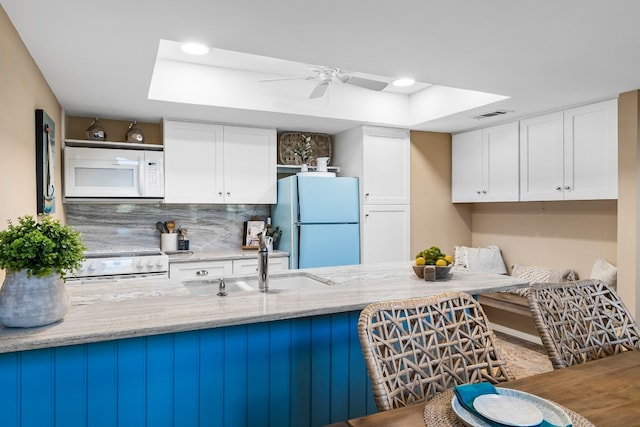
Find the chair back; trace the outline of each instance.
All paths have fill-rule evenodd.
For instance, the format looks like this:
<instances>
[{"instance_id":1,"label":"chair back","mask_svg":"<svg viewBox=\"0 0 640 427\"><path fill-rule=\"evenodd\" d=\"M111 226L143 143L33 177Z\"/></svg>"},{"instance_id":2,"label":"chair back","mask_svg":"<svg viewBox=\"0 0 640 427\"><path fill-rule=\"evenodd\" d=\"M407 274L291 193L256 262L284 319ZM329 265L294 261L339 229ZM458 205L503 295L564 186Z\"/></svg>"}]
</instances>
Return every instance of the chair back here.
<instances>
[{"instance_id":1,"label":"chair back","mask_svg":"<svg viewBox=\"0 0 640 427\"><path fill-rule=\"evenodd\" d=\"M616 354L624 351L640 349L640 333L636 323L617 294L604 283L598 280L590 279L556 284L540 283L531 285L528 301L537 330L554 369L559 369Z\"/></svg>"},{"instance_id":2,"label":"chair back","mask_svg":"<svg viewBox=\"0 0 640 427\"><path fill-rule=\"evenodd\" d=\"M427 400L436 394L462 384L486 381L496 383L513 379L505 361L496 346L495 336L488 326L487 318L478 302L464 292L446 292L434 296L376 303L367 306L360 314L358 325L359 337L377 408L380 412Z\"/></svg>"}]
</instances>

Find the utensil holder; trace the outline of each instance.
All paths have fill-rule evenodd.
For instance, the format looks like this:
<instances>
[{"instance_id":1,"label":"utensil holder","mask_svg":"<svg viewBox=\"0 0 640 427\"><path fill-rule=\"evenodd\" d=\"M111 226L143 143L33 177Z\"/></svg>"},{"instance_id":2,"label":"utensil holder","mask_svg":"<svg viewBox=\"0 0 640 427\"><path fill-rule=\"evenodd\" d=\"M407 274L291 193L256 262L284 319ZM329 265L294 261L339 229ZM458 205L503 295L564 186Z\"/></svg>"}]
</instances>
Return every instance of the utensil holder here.
<instances>
[{"instance_id":1,"label":"utensil holder","mask_svg":"<svg viewBox=\"0 0 640 427\"><path fill-rule=\"evenodd\" d=\"M178 233L161 233L161 250L164 252L177 251L178 243Z\"/></svg>"}]
</instances>

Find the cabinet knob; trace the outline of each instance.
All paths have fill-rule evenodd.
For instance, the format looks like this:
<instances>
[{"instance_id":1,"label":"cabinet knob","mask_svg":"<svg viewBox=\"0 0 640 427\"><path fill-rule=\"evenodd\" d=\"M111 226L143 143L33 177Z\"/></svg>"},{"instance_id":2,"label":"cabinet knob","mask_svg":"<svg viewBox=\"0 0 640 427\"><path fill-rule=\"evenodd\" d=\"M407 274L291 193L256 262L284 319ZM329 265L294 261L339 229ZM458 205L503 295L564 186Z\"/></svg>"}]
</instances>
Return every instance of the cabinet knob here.
<instances>
[{"instance_id":1,"label":"cabinet knob","mask_svg":"<svg viewBox=\"0 0 640 427\"><path fill-rule=\"evenodd\" d=\"M219 196L222 196L224 194L222 192L218 192Z\"/></svg>"},{"instance_id":2,"label":"cabinet knob","mask_svg":"<svg viewBox=\"0 0 640 427\"><path fill-rule=\"evenodd\" d=\"M477 194L480 195L481 194L481 190L477 190Z\"/></svg>"},{"instance_id":3,"label":"cabinet knob","mask_svg":"<svg viewBox=\"0 0 640 427\"><path fill-rule=\"evenodd\" d=\"M368 193L365 193L365 197L369 197L370 193L366 192Z\"/></svg>"},{"instance_id":4,"label":"cabinet knob","mask_svg":"<svg viewBox=\"0 0 640 427\"><path fill-rule=\"evenodd\" d=\"M571 190L571 187L569 186L565 186L564 189L567 190Z\"/></svg>"},{"instance_id":5,"label":"cabinet knob","mask_svg":"<svg viewBox=\"0 0 640 427\"><path fill-rule=\"evenodd\" d=\"M227 194L229 197L230 193L231 192L226 192L226 196Z\"/></svg>"},{"instance_id":6,"label":"cabinet knob","mask_svg":"<svg viewBox=\"0 0 640 427\"><path fill-rule=\"evenodd\" d=\"M562 187L558 186L556 188L557 191L561 191L562 189Z\"/></svg>"},{"instance_id":7,"label":"cabinet knob","mask_svg":"<svg viewBox=\"0 0 640 427\"><path fill-rule=\"evenodd\" d=\"M199 270L195 272L196 276L204 276L208 275L208 270Z\"/></svg>"},{"instance_id":8,"label":"cabinet knob","mask_svg":"<svg viewBox=\"0 0 640 427\"><path fill-rule=\"evenodd\" d=\"M483 195L484 194L487 194L487 190L482 190Z\"/></svg>"}]
</instances>

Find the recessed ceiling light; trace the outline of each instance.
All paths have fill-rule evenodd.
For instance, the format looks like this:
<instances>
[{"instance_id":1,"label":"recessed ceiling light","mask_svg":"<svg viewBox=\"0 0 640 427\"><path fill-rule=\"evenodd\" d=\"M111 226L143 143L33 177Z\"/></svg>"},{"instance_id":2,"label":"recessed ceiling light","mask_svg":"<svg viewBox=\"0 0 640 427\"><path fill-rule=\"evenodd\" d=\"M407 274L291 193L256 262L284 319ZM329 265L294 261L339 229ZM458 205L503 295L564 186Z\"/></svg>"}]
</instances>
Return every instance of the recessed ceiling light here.
<instances>
[{"instance_id":1,"label":"recessed ceiling light","mask_svg":"<svg viewBox=\"0 0 640 427\"><path fill-rule=\"evenodd\" d=\"M194 55L203 55L209 52L209 47L205 45L198 43L183 43L181 46L181 50L182 50L187 53Z\"/></svg>"},{"instance_id":2,"label":"recessed ceiling light","mask_svg":"<svg viewBox=\"0 0 640 427\"><path fill-rule=\"evenodd\" d=\"M392 84L397 87L407 87L413 85L415 82L415 80L410 78L401 78L393 81Z\"/></svg>"}]
</instances>

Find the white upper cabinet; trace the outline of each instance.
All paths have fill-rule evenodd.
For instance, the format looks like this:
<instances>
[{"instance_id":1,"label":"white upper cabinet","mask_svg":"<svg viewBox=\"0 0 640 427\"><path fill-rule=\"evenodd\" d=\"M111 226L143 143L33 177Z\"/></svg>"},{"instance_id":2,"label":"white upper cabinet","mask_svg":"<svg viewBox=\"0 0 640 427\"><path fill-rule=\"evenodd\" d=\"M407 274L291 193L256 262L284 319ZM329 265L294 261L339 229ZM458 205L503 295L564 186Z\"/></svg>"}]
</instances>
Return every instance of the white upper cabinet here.
<instances>
[{"instance_id":1,"label":"white upper cabinet","mask_svg":"<svg viewBox=\"0 0 640 427\"><path fill-rule=\"evenodd\" d=\"M562 188L563 184L563 112L557 112L520 121L520 169L521 201L562 200L563 196Z\"/></svg>"},{"instance_id":2,"label":"white upper cabinet","mask_svg":"<svg viewBox=\"0 0 640 427\"><path fill-rule=\"evenodd\" d=\"M364 126L345 131L335 136L334 141L334 156L340 165L341 175L359 177L362 203L367 204L408 204L410 200L410 162L409 158L410 146L409 131L400 129L384 128Z\"/></svg>"},{"instance_id":3,"label":"white upper cabinet","mask_svg":"<svg viewBox=\"0 0 640 427\"><path fill-rule=\"evenodd\" d=\"M521 201L612 199L617 198L617 99L607 101L567 110L521 121L520 128L521 160L520 169Z\"/></svg>"},{"instance_id":4,"label":"white upper cabinet","mask_svg":"<svg viewBox=\"0 0 640 427\"><path fill-rule=\"evenodd\" d=\"M573 200L596 199L616 199L618 195L618 138L617 99L571 109L564 112L564 198Z\"/></svg>"},{"instance_id":5,"label":"white upper cabinet","mask_svg":"<svg viewBox=\"0 0 640 427\"><path fill-rule=\"evenodd\" d=\"M163 127L165 154L165 203L224 203L224 198L222 194L223 188L223 126L210 124L164 121Z\"/></svg>"},{"instance_id":6,"label":"white upper cabinet","mask_svg":"<svg viewBox=\"0 0 640 427\"><path fill-rule=\"evenodd\" d=\"M276 130L267 129L247 128L210 124L168 121L164 121L165 171L165 203L181 203L272 204L276 202Z\"/></svg>"},{"instance_id":7,"label":"white upper cabinet","mask_svg":"<svg viewBox=\"0 0 640 427\"><path fill-rule=\"evenodd\" d=\"M277 153L276 130L264 129L224 126L224 191L225 203L275 204L277 199L277 190L276 186L277 174Z\"/></svg>"},{"instance_id":8,"label":"white upper cabinet","mask_svg":"<svg viewBox=\"0 0 640 427\"><path fill-rule=\"evenodd\" d=\"M518 132L518 122L506 124L459 134L453 136L452 145L452 202L488 202L519 201L519 172L518 163L519 155Z\"/></svg>"}]
</instances>

